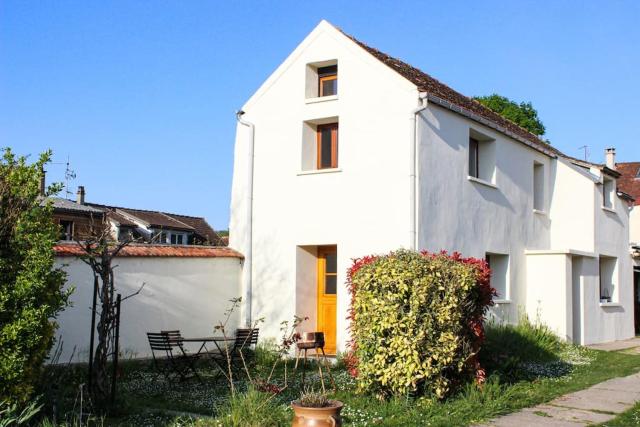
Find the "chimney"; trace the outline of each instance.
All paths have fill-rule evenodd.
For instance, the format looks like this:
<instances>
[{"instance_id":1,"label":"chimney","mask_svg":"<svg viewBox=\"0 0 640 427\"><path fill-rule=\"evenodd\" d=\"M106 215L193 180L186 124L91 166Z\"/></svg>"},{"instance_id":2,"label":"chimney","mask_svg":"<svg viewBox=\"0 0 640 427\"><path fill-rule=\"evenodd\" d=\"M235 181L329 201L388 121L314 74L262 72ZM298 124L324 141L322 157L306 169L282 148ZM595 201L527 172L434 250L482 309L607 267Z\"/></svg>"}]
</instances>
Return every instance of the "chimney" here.
<instances>
[{"instance_id":1,"label":"chimney","mask_svg":"<svg viewBox=\"0 0 640 427\"><path fill-rule=\"evenodd\" d=\"M615 148L607 148L605 151L606 166L611 169L616 169L616 164L615 160L616 156L616 152Z\"/></svg>"},{"instance_id":2,"label":"chimney","mask_svg":"<svg viewBox=\"0 0 640 427\"><path fill-rule=\"evenodd\" d=\"M84 205L85 203L85 191L84 186L78 186L77 193L77 198L76 202L81 205Z\"/></svg>"},{"instance_id":3,"label":"chimney","mask_svg":"<svg viewBox=\"0 0 640 427\"><path fill-rule=\"evenodd\" d=\"M41 167L40 174L39 193L39 195L44 197L45 196L46 188L46 172L43 167L42 169Z\"/></svg>"}]
</instances>

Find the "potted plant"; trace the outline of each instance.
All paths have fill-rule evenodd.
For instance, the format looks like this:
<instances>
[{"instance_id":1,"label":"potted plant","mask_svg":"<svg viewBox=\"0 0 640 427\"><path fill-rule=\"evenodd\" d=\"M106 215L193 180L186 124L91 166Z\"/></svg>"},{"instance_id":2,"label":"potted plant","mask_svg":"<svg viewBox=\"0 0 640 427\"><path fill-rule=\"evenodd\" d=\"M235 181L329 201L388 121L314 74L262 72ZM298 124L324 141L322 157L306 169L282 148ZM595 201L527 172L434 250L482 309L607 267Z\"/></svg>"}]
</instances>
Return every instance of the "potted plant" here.
<instances>
[{"instance_id":1,"label":"potted plant","mask_svg":"<svg viewBox=\"0 0 640 427\"><path fill-rule=\"evenodd\" d=\"M339 401L329 399L325 393L305 389L298 400L292 402L292 406L294 413L292 427L338 427L342 425L342 421L340 413L343 407L343 403Z\"/></svg>"}]
</instances>

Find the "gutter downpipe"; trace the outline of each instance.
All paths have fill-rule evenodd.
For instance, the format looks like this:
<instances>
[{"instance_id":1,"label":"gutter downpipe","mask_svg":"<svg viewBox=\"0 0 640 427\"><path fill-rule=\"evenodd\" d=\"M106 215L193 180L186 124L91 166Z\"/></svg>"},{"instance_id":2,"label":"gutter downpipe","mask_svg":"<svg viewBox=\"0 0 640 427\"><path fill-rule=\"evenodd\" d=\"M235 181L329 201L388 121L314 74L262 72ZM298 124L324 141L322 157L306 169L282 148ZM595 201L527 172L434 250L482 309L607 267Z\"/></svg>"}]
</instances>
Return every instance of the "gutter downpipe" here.
<instances>
[{"instance_id":1,"label":"gutter downpipe","mask_svg":"<svg viewBox=\"0 0 640 427\"><path fill-rule=\"evenodd\" d=\"M411 135L410 144L410 173L409 177L410 191L410 219L409 242L409 248L412 250L418 250L418 238L417 227L418 217L417 210L418 206L417 202L418 192L417 166L418 160L418 136L417 138L418 126L417 115L428 107L428 96L427 92L420 92L419 97L421 104L420 106L411 111L410 118Z\"/></svg>"},{"instance_id":2,"label":"gutter downpipe","mask_svg":"<svg viewBox=\"0 0 640 427\"><path fill-rule=\"evenodd\" d=\"M252 323L252 273L253 223L253 194L254 172L254 152L255 130L255 125L248 121L241 119L245 112L241 110L236 113L237 122L250 129L250 137L248 151L248 162L249 160L247 191L248 198L247 203L247 244L245 250L243 282L243 287L245 291L244 299L245 313L245 318L246 326L251 327Z\"/></svg>"}]
</instances>

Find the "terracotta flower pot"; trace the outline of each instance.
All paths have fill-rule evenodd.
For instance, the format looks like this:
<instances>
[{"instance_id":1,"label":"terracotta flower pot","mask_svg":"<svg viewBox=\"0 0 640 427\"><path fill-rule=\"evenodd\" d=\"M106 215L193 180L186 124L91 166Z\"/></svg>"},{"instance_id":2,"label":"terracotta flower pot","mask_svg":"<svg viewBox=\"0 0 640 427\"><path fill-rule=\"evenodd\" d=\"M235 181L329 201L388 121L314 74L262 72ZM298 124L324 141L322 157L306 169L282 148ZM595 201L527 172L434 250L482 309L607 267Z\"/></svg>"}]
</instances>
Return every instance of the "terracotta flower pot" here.
<instances>
[{"instance_id":1,"label":"terracotta flower pot","mask_svg":"<svg viewBox=\"0 0 640 427\"><path fill-rule=\"evenodd\" d=\"M335 400L330 401L330 406L319 408L305 407L301 406L294 400L291 405L294 411L294 415L292 423L292 427L338 427L342 426L342 421L340 413L343 407L343 403Z\"/></svg>"}]
</instances>

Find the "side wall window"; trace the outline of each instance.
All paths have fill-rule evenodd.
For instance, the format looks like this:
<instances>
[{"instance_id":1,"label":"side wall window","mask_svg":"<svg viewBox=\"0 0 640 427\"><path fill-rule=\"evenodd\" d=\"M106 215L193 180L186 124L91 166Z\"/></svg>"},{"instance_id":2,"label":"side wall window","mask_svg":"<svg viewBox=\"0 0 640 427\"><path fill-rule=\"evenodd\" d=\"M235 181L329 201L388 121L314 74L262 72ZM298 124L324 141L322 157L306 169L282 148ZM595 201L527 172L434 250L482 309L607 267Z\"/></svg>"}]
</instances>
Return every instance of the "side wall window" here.
<instances>
[{"instance_id":1,"label":"side wall window","mask_svg":"<svg viewBox=\"0 0 640 427\"><path fill-rule=\"evenodd\" d=\"M486 259L491 269L491 286L497 290L499 300L507 300L510 298L509 285L509 255L490 253L486 253Z\"/></svg>"},{"instance_id":2,"label":"side wall window","mask_svg":"<svg viewBox=\"0 0 640 427\"><path fill-rule=\"evenodd\" d=\"M605 256L601 255L599 261L600 291L600 302L617 302L617 279L618 275L617 270L617 258Z\"/></svg>"},{"instance_id":3,"label":"side wall window","mask_svg":"<svg viewBox=\"0 0 640 427\"><path fill-rule=\"evenodd\" d=\"M471 128L468 143L468 172L469 176L483 181L495 184L496 158L496 144L495 140L472 129Z\"/></svg>"},{"instance_id":4,"label":"side wall window","mask_svg":"<svg viewBox=\"0 0 640 427\"><path fill-rule=\"evenodd\" d=\"M545 211L545 176L544 165L538 162L534 162L533 171L533 206L535 210L540 211Z\"/></svg>"}]
</instances>

